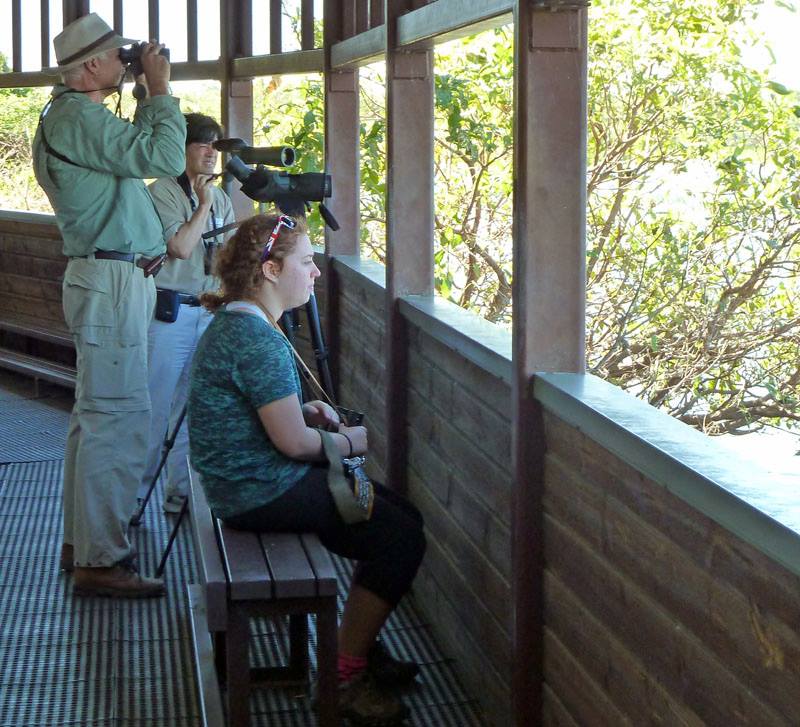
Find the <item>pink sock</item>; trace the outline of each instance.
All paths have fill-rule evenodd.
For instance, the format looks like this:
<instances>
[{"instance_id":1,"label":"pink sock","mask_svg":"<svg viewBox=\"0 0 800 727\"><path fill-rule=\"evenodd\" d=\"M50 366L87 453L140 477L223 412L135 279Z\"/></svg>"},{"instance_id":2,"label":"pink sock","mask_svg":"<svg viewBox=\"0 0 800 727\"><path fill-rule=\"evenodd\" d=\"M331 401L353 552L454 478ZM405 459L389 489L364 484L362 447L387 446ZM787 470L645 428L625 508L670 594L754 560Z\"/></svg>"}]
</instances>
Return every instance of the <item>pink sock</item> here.
<instances>
[{"instance_id":1,"label":"pink sock","mask_svg":"<svg viewBox=\"0 0 800 727\"><path fill-rule=\"evenodd\" d=\"M367 665L367 658L362 656L355 656L339 653L337 660L337 667L338 679L340 683L347 683L364 671Z\"/></svg>"}]
</instances>

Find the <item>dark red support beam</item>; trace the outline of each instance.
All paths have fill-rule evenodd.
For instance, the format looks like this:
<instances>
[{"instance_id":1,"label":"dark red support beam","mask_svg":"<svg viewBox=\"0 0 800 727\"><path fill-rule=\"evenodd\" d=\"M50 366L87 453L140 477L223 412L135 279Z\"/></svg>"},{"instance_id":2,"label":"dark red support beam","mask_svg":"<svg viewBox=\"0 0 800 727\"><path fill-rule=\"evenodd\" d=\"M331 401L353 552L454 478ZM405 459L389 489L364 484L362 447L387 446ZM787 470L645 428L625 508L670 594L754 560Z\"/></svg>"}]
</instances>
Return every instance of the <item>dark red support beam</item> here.
<instances>
[{"instance_id":1,"label":"dark red support beam","mask_svg":"<svg viewBox=\"0 0 800 727\"><path fill-rule=\"evenodd\" d=\"M282 5L281 0L270 0L270 53L274 54L282 52Z\"/></svg>"},{"instance_id":2,"label":"dark red support beam","mask_svg":"<svg viewBox=\"0 0 800 727\"><path fill-rule=\"evenodd\" d=\"M353 36L356 32L356 0L341 0L339 14L339 20L341 31L341 36L340 40L344 40ZM329 17L325 15L326 23Z\"/></svg>"},{"instance_id":3,"label":"dark red support beam","mask_svg":"<svg viewBox=\"0 0 800 727\"><path fill-rule=\"evenodd\" d=\"M328 265L326 272L326 338L332 355L331 366L334 383L338 384L338 361L340 322L338 312L338 298L337 281L331 262L334 255L358 255L360 230L359 205L360 174L359 133L359 95L358 72L354 70L332 71L330 49L337 42L343 39L344 30L342 0L324 0L324 17L323 44L325 55L325 166L333 181L333 196L325 202L340 224L340 229L335 232L326 228L325 242Z\"/></svg>"},{"instance_id":4,"label":"dark red support beam","mask_svg":"<svg viewBox=\"0 0 800 727\"><path fill-rule=\"evenodd\" d=\"M63 27L65 27L78 18L88 14L90 11L89 4L89 0L62 0L62 13Z\"/></svg>"},{"instance_id":5,"label":"dark red support beam","mask_svg":"<svg viewBox=\"0 0 800 727\"><path fill-rule=\"evenodd\" d=\"M113 27L116 32L124 37L123 26L123 0L114 0L113 5Z\"/></svg>"},{"instance_id":6,"label":"dark red support beam","mask_svg":"<svg viewBox=\"0 0 800 727\"><path fill-rule=\"evenodd\" d=\"M159 0L148 0L148 40L155 40L159 39L160 26L159 17Z\"/></svg>"},{"instance_id":7,"label":"dark red support beam","mask_svg":"<svg viewBox=\"0 0 800 727\"><path fill-rule=\"evenodd\" d=\"M187 61L194 62L198 60L198 15L197 0L187 0Z\"/></svg>"},{"instance_id":8,"label":"dark red support beam","mask_svg":"<svg viewBox=\"0 0 800 727\"><path fill-rule=\"evenodd\" d=\"M49 0L40 0L40 38L41 60L42 69L50 66L50 20L49 16L50 8Z\"/></svg>"},{"instance_id":9,"label":"dark red support beam","mask_svg":"<svg viewBox=\"0 0 800 727\"><path fill-rule=\"evenodd\" d=\"M22 23L21 0L12 0L12 61L11 66L13 72L21 72L22 68Z\"/></svg>"},{"instance_id":10,"label":"dark red support beam","mask_svg":"<svg viewBox=\"0 0 800 727\"><path fill-rule=\"evenodd\" d=\"M223 69L221 81L222 125L227 136L240 138L251 144L253 139L253 104L252 79L232 79L231 74L233 58L252 56L252 9L251 0L226 0L220 4L221 58ZM228 184L226 190L231 197L237 219L242 220L252 215L253 205L251 200Z\"/></svg>"},{"instance_id":11,"label":"dark red support beam","mask_svg":"<svg viewBox=\"0 0 800 727\"><path fill-rule=\"evenodd\" d=\"M384 20L384 4L383 0L370 0L369 19L369 27L373 28L383 24Z\"/></svg>"},{"instance_id":12,"label":"dark red support beam","mask_svg":"<svg viewBox=\"0 0 800 727\"><path fill-rule=\"evenodd\" d=\"M369 0L356 0L356 6L355 11L356 19L355 23L356 27L356 33L361 33L365 31L369 28Z\"/></svg>"},{"instance_id":13,"label":"dark red support beam","mask_svg":"<svg viewBox=\"0 0 800 727\"><path fill-rule=\"evenodd\" d=\"M310 50L315 47L314 40L314 4L313 0L302 0L301 5L301 50Z\"/></svg>"},{"instance_id":14,"label":"dark red support beam","mask_svg":"<svg viewBox=\"0 0 800 727\"><path fill-rule=\"evenodd\" d=\"M512 699L516 727L541 724L543 704L544 573L545 569L543 496L545 442L541 412L532 395L532 376L539 371L583 372L585 368L584 337L585 266L587 23L586 3L561 0L517 0L514 11L515 44L514 95L514 216L513 325L512 450L514 479L512 529L513 654Z\"/></svg>"},{"instance_id":15,"label":"dark red support beam","mask_svg":"<svg viewBox=\"0 0 800 727\"><path fill-rule=\"evenodd\" d=\"M386 335L387 427L387 483L401 493L407 489L407 453L408 449L407 414L408 358L407 326L398 309L398 298L410 295L432 296L433 292L434 197L433 193L434 103L433 51L424 49L406 50L396 48L397 17L409 7L404 3L387 0L385 7L387 106L387 154L386 301L387 317Z\"/></svg>"}]
</instances>

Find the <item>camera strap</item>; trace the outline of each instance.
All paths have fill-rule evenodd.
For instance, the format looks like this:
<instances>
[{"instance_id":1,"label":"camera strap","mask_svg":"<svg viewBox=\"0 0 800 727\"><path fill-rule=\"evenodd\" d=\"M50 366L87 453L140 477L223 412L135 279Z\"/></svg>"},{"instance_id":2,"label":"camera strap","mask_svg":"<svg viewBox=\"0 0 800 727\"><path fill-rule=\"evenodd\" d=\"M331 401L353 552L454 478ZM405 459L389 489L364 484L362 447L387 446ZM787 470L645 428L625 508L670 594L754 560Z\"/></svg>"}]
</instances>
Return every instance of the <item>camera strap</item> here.
<instances>
[{"instance_id":1,"label":"camera strap","mask_svg":"<svg viewBox=\"0 0 800 727\"><path fill-rule=\"evenodd\" d=\"M291 343L286 335L281 328L277 324L264 306L257 300L251 299L266 316L272 326L283 338L293 353L297 363L308 381L313 383L317 390L321 395L331 406L344 422L342 408L332 400Z\"/></svg>"},{"instance_id":2,"label":"camera strap","mask_svg":"<svg viewBox=\"0 0 800 727\"><path fill-rule=\"evenodd\" d=\"M73 161L65 155L52 148L46 137L44 120L55 102L61 99L69 93L87 93L87 91L81 91L71 88L67 88L64 92L55 97L51 98L45 105L40 114L38 122L38 128L40 132L41 141L46 153L68 164L81 168L81 165ZM122 80L116 89L119 95L115 115L119 116L120 109L121 91ZM97 89L100 90L108 90L106 89Z\"/></svg>"},{"instance_id":3,"label":"camera strap","mask_svg":"<svg viewBox=\"0 0 800 727\"><path fill-rule=\"evenodd\" d=\"M56 97L52 98L47 102L39 116L38 125L42 142L45 152L70 165L78 167L80 166L64 155L52 148L46 138L44 120L48 113L51 109L54 102L58 100L68 93L72 92L77 93L74 89L68 89L63 93Z\"/></svg>"}]
</instances>

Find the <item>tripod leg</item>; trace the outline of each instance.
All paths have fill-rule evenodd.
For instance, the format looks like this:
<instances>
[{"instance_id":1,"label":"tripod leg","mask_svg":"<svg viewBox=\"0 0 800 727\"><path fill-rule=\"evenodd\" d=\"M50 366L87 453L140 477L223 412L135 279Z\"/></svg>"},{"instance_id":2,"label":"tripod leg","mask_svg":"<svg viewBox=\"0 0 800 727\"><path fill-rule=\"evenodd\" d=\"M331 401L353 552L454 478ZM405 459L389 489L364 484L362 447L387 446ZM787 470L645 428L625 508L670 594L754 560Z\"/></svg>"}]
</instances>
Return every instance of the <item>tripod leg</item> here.
<instances>
[{"instance_id":1,"label":"tripod leg","mask_svg":"<svg viewBox=\"0 0 800 727\"><path fill-rule=\"evenodd\" d=\"M162 455L154 476L142 501L136 512L132 517L130 521L130 525L135 526L139 525L150 498L154 490L159 477L177 437L184 420L186 413L186 405L184 405L173 430L170 436L165 439L162 451Z\"/></svg>"},{"instance_id":2,"label":"tripod leg","mask_svg":"<svg viewBox=\"0 0 800 727\"><path fill-rule=\"evenodd\" d=\"M155 578L160 578L163 574L167 559L170 553L183 519L188 509L188 504L189 500L187 496L184 500L175 523L171 531L170 535L155 573Z\"/></svg>"},{"instance_id":3,"label":"tripod leg","mask_svg":"<svg viewBox=\"0 0 800 727\"><path fill-rule=\"evenodd\" d=\"M325 344L321 327L318 308L315 296L313 292L305 306L305 308L308 320L312 345L317 363L320 380L326 392L331 399L335 401L332 379L328 362L328 350Z\"/></svg>"}]
</instances>

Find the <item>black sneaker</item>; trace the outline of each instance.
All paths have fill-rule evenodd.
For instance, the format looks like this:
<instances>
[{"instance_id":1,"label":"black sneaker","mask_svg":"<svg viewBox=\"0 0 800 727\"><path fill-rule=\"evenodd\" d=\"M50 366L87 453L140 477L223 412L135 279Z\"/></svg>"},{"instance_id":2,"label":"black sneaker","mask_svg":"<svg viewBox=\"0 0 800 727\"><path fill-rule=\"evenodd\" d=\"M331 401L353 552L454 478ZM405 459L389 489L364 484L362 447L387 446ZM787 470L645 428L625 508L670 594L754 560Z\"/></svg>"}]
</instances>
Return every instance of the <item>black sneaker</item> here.
<instances>
[{"instance_id":1,"label":"black sneaker","mask_svg":"<svg viewBox=\"0 0 800 727\"><path fill-rule=\"evenodd\" d=\"M367 670L376 683L385 687L402 687L411 684L419 673L420 669L419 665L411 661L403 661L396 658L391 655L381 641L376 641L367 656Z\"/></svg>"},{"instance_id":2,"label":"black sneaker","mask_svg":"<svg viewBox=\"0 0 800 727\"><path fill-rule=\"evenodd\" d=\"M394 696L381 690L377 685L371 675L365 671L355 677L349 683L339 685L339 708L341 717L360 727L385 727L402 724L409 714L408 708Z\"/></svg>"}]
</instances>

